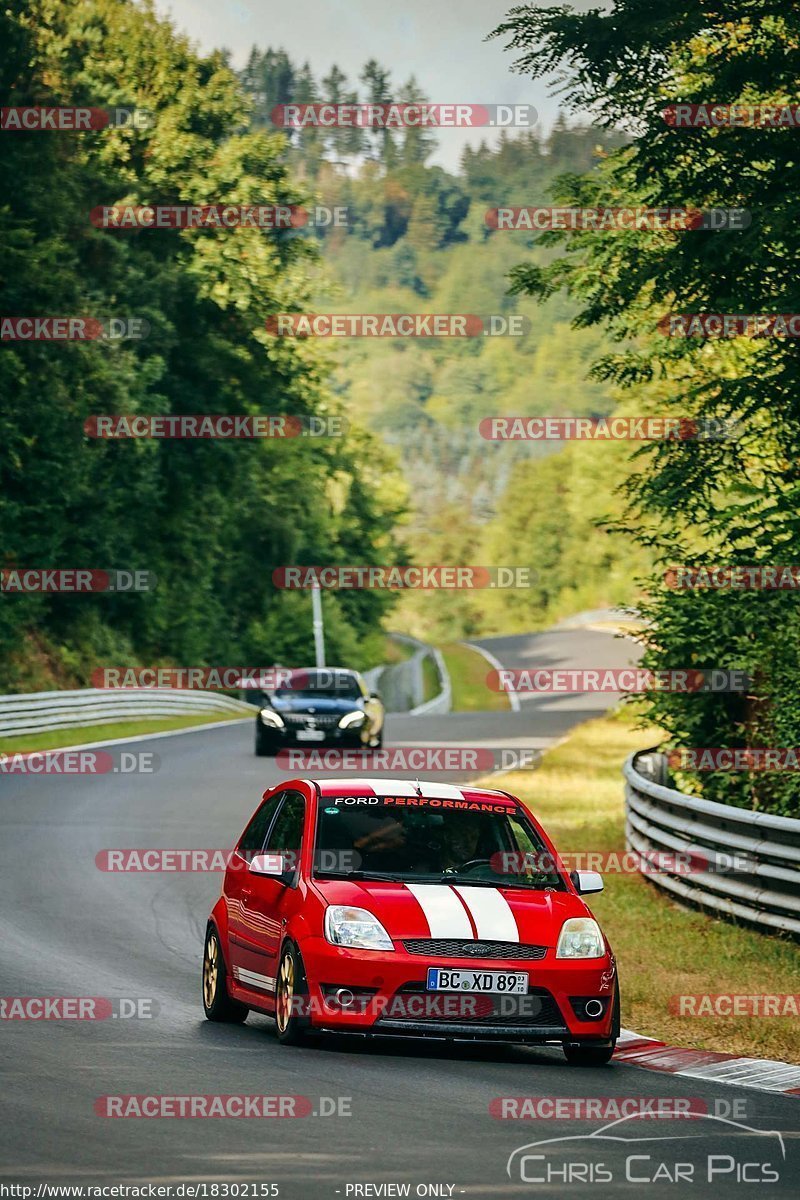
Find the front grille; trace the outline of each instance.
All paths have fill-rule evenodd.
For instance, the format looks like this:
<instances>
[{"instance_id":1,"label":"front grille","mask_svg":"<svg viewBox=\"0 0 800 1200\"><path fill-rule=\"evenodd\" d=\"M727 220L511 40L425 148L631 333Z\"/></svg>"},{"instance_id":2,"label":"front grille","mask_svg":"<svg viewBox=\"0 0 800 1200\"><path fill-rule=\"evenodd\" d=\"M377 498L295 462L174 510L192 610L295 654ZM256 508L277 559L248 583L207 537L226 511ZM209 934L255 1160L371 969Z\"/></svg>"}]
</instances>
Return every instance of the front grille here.
<instances>
[{"instance_id":1,"label":"front grille","mask_svg":"<svg viewBox=\"0 0 800 1200\"><path fill-rule=\"evenodd\" d=\"M399 987L379 1020L411 1020L418 1024L443 1025L452 1024L454 1019L469 1027L515 1026L535 1029L540 1027L549 1028L564 1026L564 1020L557 1003L548 989L531 987L526 995L519 996L481 993L445 992L429 992L422 982L413 982ZM412 1005L407 1002L413 996L417 1002Z\"/></svg>"},{"instance_id":2,"label":"front grille","mask_svg":"<svg viewBox=\"0 0 800 1200\"><path fill-rule=\"evenodd\" d=\"M287 726L304 727L308 726L322 728L330 728L335 727L338 723L340 716L336 714L316 714L294 713L285 713L281 716Z\"/></svg>"},{"instance_id":3,"label":"front grille","mask_svg":"<svg viewBox=\"0 0 800 1200\"><path fill-rule=\"evenodd\" d=\"M546 956L548 947L504 941L472 940L423 938L405 940L402 945L409 954L439 957L464 957L472 959L539 960Z\"/></svg>"}]
</instances>

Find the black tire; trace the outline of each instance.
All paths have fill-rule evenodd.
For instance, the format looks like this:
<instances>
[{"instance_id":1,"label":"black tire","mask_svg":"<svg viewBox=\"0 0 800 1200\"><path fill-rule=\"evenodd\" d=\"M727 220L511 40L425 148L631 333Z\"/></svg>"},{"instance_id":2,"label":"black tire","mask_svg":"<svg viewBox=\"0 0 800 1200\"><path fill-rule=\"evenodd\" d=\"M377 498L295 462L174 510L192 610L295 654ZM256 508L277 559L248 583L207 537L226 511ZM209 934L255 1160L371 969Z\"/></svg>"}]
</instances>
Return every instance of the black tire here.
<instances>
[{"instance_id":1,"label":"black tire","mask_svg":"<svg viewBox=\"0 0 800 1200\"><path fill-rule=\"evenodd\" d=\"M607 1065L611 1059L615 1050L616 1042L612 1041L604 1045L594 1045L575 1043L563 1043L563 1050L567 1063L573 1066L592 1067L598 1067Z\"/></svg>"},{"instance_id":2,"label":"black tire","mask_svg":"<svg viewBox=\"0 0 800 1200\"><path fill-rule=\"evenodd\" d=\"M214 925L209 925L206 934L203 961L202 988L203 1005L206 1018L211 1021L240 1024L246 1020L249 1010L246 1006L234 1000L229 996L227 988L227 972L218 933Z\"/></svg>"},{"instance_id":3,"label":"black tire","mask_svg":"<svg viewBox=\"0 0 800 1200\"><path fill-rule=\"evenodd\" d=\"M276 749L274 744L267 741L265 737L261 726L257 723L255 734L255 755L259 757L274 757L276 754Z\"/></svg>"},{"instance_id":4,"label":"black tire","mask_svg":"<svg viewBox=\"0 0 800 1200\"><path fill-rule=\"evenodd\" d=\"M281 950L276 981L276 1011L275 1016L278 1041L285 1045L301 1045L306 1041L310 1027L310 1020L308 1014L308 985L304 967L298 949L290 942L286 942Z\"/></svg>"}]
</instances>

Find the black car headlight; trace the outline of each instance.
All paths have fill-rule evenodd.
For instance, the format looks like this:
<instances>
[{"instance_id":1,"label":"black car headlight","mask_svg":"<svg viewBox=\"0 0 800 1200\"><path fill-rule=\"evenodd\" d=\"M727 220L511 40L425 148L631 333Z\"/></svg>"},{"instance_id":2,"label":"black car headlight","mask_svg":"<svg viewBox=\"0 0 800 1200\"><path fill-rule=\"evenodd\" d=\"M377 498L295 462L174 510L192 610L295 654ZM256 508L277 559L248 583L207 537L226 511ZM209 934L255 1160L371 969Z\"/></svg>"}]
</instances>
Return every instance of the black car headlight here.
<instances>
[{"instance_id":1,"label":"black car headlight","mask_svg":"<svg viewBox=\"0 0 800 1200\"><path fill-rule=\"evenodd\" d=\"M260 719L263 724L275 728L284 728L284 722L280 715L272 709L265 708L260 711Z\"/></svg>"},{"instance_id":2,"label":"black car headlight","mask_svg":"<svg viewBox=\"0 0 800 1200\"><path fill-rule=\"evenodd\" d=\"M366 714L362 711L359 710L347 713L339 720L339 728L344 729L353 729L360 728L366 722Z\"/></svg>"}]
</instances>

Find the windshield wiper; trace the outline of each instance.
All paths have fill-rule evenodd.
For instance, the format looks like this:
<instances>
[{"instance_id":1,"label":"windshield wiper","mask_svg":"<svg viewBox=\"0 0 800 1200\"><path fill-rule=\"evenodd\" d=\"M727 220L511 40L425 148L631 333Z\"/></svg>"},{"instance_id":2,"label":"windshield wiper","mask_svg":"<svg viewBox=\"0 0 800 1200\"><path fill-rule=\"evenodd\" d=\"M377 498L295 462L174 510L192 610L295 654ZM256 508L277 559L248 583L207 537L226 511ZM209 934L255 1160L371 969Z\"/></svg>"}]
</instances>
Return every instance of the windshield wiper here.
<instances>
[{"instance_id":1,"label":"windshield wiper","mask_svg":"<svg viewBox=\"0 0 800 1200\"><path fill-rule=\"evenodd\" d=\"M348 872L340 871L319 871L315 872L315 878L332 879L339 879L404 881L407 877L397 873L381 872L374 872L358 870Z\"/></svg>"},{"instance_id":2,"label":"windshield wiper","mask_svg":"<svg viewBox=\"0 0 800 1200\"><path fill-rule=\"evenodd\" d=\"M475 878L468 875L460 875L456 872L441 877L441 881L447 883L456 880L459 884L480 887L505 888L519 890L544 890L548 888L555 888L562 891L559 884L553 881L541 882L521 882L498 878L490 880L483 878Z\"/></svg>"},{"instance_id":3,"label":"windshield wiper","mask_svg":"<svg viewBox=\"0 0 800 1200\"><path fill-rule=\"evenodd\" d=\"M355 870L350 872L338 871L316 871L313 878L326 879L380 881L388 881L408 883L426 883L446 885L454 882L476 887L507 888L517 890L544 890L548 888L563 889L553 882L546 882L535 884L476 878L456 873L428 874L377 872Z\"/></svg>"}]
</instances>

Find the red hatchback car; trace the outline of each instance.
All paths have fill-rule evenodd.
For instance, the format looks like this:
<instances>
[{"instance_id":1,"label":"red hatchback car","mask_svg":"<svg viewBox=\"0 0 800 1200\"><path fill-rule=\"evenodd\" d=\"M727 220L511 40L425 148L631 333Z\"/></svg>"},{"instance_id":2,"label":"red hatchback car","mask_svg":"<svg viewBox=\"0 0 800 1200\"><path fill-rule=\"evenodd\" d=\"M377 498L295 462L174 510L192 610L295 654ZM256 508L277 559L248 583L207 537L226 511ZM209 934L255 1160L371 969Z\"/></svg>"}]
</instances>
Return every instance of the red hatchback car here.
<instances>
[{"instance_id":1,"label":"red hatchback car","mask_svg":"<svg viewBox=\"0 0 800 1200\"><path fill-rule=\"evenodd\" d=\"M614 955L581 895L603 889L599 874L565 871L544 830L518 800L504 792L417 781L368 779L294 780L268 788L229 861L221 894L208 921L203 964L203 999L206 1016L213 1021L242 1022L250 1009L275 1016L280 1041L296 1044L313 1032L424 1036L531 1043L560 1043L570 1064L601 1065L610 1060L620 1028L619 990Z\"/></svg>"}]
</instances>

